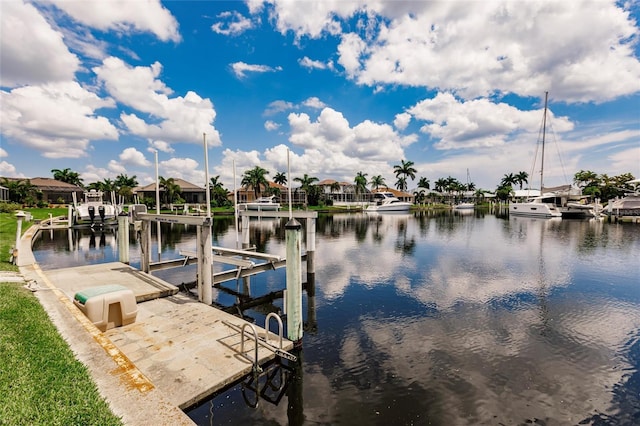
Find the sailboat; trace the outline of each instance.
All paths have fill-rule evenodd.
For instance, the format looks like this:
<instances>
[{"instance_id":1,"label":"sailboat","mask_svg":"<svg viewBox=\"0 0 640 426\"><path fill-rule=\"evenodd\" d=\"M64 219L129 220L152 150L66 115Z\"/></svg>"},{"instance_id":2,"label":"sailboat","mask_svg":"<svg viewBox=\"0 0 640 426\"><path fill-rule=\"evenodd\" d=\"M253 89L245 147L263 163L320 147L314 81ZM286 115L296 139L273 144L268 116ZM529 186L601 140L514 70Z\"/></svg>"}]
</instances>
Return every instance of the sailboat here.
<instances>
[{"instance_id":1,"label":"sailboat","mask_svg":"<svg viewBox=\"0 0 640 426\"><path fill-rule=\"evenodd\" d=\"M475 203L471 202L460 202L454 206L454 209L461 210L467 210L474 209L475 207ZM467 189L469 188L470 182L470 178L469 171L467 168Z\"/></svg>"},{"instance_id":2,"label":"sailboat","mask_svg":"<svg viewBox=\"0 0 640 426\"><path fill-rule=\"evenodd\" d=\"M548 106L548 92L545 92L545 100L543 117L542 140L542 157L540 177L541 185L540 196L531 198L524 202L512 203L509 206L509 215L515 215L550 218L563 216L561 212L554 203L555 199L555 194L551 193L547 194L543 193L544 162L545 150L546 121Z\"/></svg>"}]
</instances>

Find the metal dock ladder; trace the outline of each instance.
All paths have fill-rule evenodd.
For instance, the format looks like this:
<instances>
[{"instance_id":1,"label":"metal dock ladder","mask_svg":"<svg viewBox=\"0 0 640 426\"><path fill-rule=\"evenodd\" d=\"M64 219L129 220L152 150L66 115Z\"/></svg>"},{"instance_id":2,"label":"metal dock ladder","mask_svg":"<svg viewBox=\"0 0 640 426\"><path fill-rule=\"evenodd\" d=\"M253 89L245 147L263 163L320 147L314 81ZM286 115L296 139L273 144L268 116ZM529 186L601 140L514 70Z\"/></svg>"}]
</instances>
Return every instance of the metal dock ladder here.
<instances>
[{"instance_id":1,"label":"metal dock ladder","mask_svg":"<svg viewBox=\"0 0 640 426\"><path fill-rule=\"evenodd\" d=\"M265 334L264 338L258 335L255 325L247 322L240 326L223 320L223 323L236 331L240 333L240 343L239 354L253 363L252 373L247 381L242 383L242 391L243 397L247 405L253 408L257 408L260 397L275 405L277 405L283 396L288 385L287 374L282 369L292 370L281 363L270 364L265 372L259 363L258 345L274 352L278 357L286 359L293 362L297 362L297 357L283 349L283 324L281 318L275 313L269 313L265 319ZM270 334L269 327L272 317L278 322L278 342L270 343ZM253 340L254 344L254 355L253 359L245 353L244 343L248 340ZM255 401L249 401L246 392L247 389L255 392ZM245 338L245 331L248 327L251 331L251 336ZM264 383L261 388L260 379L263 374L265 378ZM275 396L270 395L275 393Z\"/></svg>"}]
</instances>

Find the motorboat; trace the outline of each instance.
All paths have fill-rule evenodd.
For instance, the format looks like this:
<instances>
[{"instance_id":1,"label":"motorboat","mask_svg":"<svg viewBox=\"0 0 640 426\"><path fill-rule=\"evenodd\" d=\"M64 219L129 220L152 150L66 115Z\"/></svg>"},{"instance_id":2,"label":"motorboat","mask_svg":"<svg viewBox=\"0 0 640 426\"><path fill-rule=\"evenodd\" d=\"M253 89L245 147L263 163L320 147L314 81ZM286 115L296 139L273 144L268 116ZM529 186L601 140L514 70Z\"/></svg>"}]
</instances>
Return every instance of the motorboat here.
<instances>
[{"instance_id":1,"label":"motorboat","mask_svg":"<svg viewBox=\"0 0 640 426\"><path fill-rule=\"evenodd\" d=\"M531 198L524 202L512 203L509 206L509 214L519 216L543 217L547 218L558 217L562 217L562 214L553 201L554 197L553 195L546 195Z\"/></svg>"},{"instance_id":2,"label":"motorboat","mask_svg":"<svg viewBox=\"0 0 640 426\"><path fill-rule=\"evenodd\" d=\"M411 206L411 203L402 201L396 197L393 193L389 192L377 192L373 194L374 198L373 204L370 205L364 210L370 212L405 212L409 210Z\"/></svg>"},{"instance_id":3,"label":"motorboat","mask_svg":"<svg viewBox=\"0 0 640 426\"><path fill-rule=\"evenodd\" d=\"M281 207L279 203L275 199L275 195L270 196L258 198L254 201L239 204L240 209L246 210L267 211L278 211Z\"/></svg>"},{"instance_id":4,"label":"motorboat","mask_svg":"<svg viewBox=\"0 0 640 426\"><path fill-rule=\"evenodd\" d=\"M78 203L74 196L73 213L72 218L74 226L85 225L93 226L97 224L101 225L117 223L117 218L119 211L115 203L109 203L104 201L104 195L103 191L92 189L84 193L84 198L83 202Z\"/></svg>"}]
</instances>

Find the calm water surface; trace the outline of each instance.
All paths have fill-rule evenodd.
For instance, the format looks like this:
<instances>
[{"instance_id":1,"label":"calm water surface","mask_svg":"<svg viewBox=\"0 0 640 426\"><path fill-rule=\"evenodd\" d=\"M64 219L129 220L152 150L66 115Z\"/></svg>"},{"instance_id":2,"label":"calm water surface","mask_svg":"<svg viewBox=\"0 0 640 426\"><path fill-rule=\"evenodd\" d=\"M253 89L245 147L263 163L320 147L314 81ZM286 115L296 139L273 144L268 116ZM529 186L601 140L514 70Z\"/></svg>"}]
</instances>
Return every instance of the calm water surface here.
<instances>
[{"instance_id":1,"label":"calm water surface","mask_svg":"<svg viewBox=\"0 0 640 426\"><path fill-rule=\"evenodd\" d=\"M240 383L187 412L197 424L341 425L438 425L595 424L640 425L640 225L612 224L600 221L516 218L478 212L464 215L450 212L435 215L396 215L336 214L319 217L317 222L315 291L304 294L305 333L300 363L283 376L286 389L270 398L278 404L263 399L252 409L255 396ZM44 232L35 244L34 253L42 269L118 260L114 232L75 231ZM284 221L264 220L251 223L251 241L260 251L285 255ZM195 228L163 227L162 258L174 258L180 249L195 250ZM258 296L284 288L285 270L281 269L252 278L250 289L234 281L226 286ZM232 219L215 220L214 245L237 246ZM161 277L176 284L195 280L195 266L158 273ZM266 313L282 308L282 299L243 313L262 326ZM236 297L214 289L215 302L228 306L236 302ZM132 234L131 264L139 267L139 249Z\"/></svg>"}]
</instances>

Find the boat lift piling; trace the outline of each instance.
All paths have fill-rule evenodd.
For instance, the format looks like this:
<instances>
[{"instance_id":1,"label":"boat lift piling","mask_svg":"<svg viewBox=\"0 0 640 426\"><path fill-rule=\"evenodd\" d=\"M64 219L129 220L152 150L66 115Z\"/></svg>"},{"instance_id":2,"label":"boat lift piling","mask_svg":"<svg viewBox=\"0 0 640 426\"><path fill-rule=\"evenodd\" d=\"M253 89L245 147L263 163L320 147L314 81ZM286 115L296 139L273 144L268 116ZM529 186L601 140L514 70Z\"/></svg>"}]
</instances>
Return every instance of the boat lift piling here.
<instances>
[{"instance_id":1,"label":"boat lift piling","mask_svg":"<svg viewBox=\"0 0 640 426\"><path fill-rule=\"evenodd\" d=\"M126 264L130 264L129 255L129 219L127 213L121 212L118 216L118 245L119 261Z\"/></svg>"},{"instance_id":2,"label":"boat lift piling","mask_svg":"<svg viewBox=\"0 0 640 426\"><path fill-rule=\"evenodd\" d=\"M287 260L286 277L286 301L287 335L288 339L294 342L294 345L299 345L303 336L302 315L302 285L301 262L301 224L293 218L287 222L285 227L286 231L286 256Z\"/></svg>"},{"instance_id":3,"label":"boat lift piling","mask_svg":"<svg viewBox=\"0 0 640 426\"><path fill-rule=\"evenodd\" d=\"M136 214L134 219L135 229L140 231L141 271L148 273L153 269L163 268L197 262L197 284L199 301L208 305L212 305L212 286L226 279L237 279L241 276L248 287L250 275L269 268L274 269L277 263L284 261L278 257L260 253L250 252L249 225L251 217L263 217L278 218L290 216L287 212L273 211L242 211L241 216L242 238L242 250L216 248L216 251L229 256L242 256L246 263L251 263L250 257L268 258L268 265L256 265L251 271L243 271L242 265L238 265L238 271L231 274L227 271L213 278L212 265L214 259L212 243L212 218L208 217L142 213ZM151 258L151 223L155 222L178 223L197 226L197 244L195 256L190 255L183 259L160 262L152 265ZM302 280L301 225L297 220L293 220L296 235L292 237L293 250L289 253L289 240L287 240L287 267L287 289L294 288L289 295L298 300L297 304L290 307L291 312L301 312ZM293 213L292 217L306 220L306 250L307 274L315 274L314 256L315 252L315 228L317 212L299 211ZM300 320L287 329L300 329L299 333L293 334L294 338L289 339L296 341L302 339L302 322L300 314ZM292 272L290 284L289 267L297 270ZM215 255L216 261L221 261L217 258L222 256ZM224 278L228 276L233 278Z\"/></svg>"}]
</instances>

